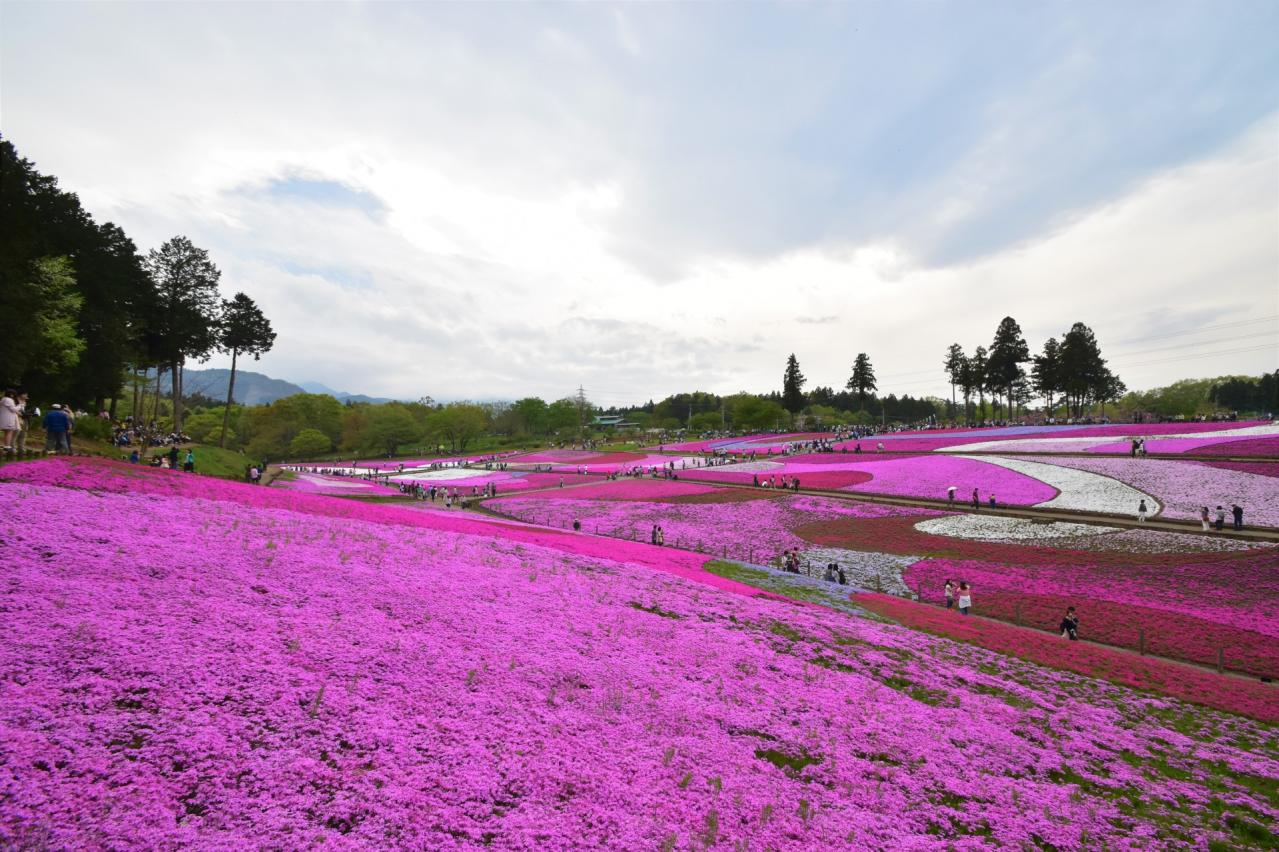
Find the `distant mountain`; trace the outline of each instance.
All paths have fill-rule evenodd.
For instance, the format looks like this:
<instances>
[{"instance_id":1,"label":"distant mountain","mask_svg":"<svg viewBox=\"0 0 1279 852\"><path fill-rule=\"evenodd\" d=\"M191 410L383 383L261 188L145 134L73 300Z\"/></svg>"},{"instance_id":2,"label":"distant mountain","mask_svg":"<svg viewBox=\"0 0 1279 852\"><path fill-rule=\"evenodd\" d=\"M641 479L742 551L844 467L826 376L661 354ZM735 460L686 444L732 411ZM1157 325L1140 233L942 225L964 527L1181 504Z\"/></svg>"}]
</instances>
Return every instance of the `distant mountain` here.
<instances>
[{"instance_id":1,"label":"distant mountain","mask_svg":"<svg viewBox=\"0 0 1279 852\"><path fill-rule=\"evenodd\" d=\"M294 383L250 371L237 370L234 391L235 402L246 405L260 405L300 393L317 393L330 395L341 401L382 404L393 400L335 391L318 382ZM230 373L227 369L188 369L184 371L184 395L198 393L217 400L225 400ZM161 377L161 391L167 394L172 386L168 372Z\"/></svg>"},{"instance_id":2,"label":"distant mountain","mask_svg":"<svg viewBox=\"0 0 1279 852\"><path fill-rule=\"evenodd\" d=\"M389 398L372 397L362 394L353 394L342 391L337 391L319 382L309 381L298 384L308 392L320 394L328 394L343 402L347 401L374 404L381 404L393 401Z\"/></svg>"},{"instance_id":3,"label":"distant mountain","mask_svg":"<svg viewBox=\"0 0 1279 852\"><path fill-rule=\"evenodd\" d=\"M247 405L260 405L289 396L306 392L302 386L254 372L237 370L234 391L234 402ZM228 369L188 369L183 372L183 395L198 393L219 400L225 400L230 374ZM170 376L166 371L161 378L161 392L169 392L171 387Z\"/></svg>"}]
</instances>

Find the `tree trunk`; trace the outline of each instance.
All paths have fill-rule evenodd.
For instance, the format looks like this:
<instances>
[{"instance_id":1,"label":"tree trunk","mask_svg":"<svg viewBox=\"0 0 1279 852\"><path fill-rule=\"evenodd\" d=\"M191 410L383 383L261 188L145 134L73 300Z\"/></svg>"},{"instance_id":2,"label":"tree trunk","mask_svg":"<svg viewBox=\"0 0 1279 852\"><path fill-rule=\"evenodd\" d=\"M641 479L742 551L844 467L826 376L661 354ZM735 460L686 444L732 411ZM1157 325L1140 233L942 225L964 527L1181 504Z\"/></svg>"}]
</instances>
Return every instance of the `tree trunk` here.
<instances>
[{"instance_id":1,"label":"tree trunk","mask_svg":"<svg viewBox=\"0 0 1279 852\"><path fill-rule=\"evenodd\" d=\"M170 363L172 411L172 427L174 432L179 432L181 428L182 407L181 402L181 383L180 362L175 360Z\"/></svg>"},{"instance_id":2,"label":"tree trunk","mask_svg":"<svg viewBox=\"0 0 1279 852\"><path fill-rule=\"evenodd\" d=\"M158 421L158 417L160 393L160 383L162 372L161 366L157 365L157 373L155 386L151 421Z\"/></svg>"},{"instance_id":3,"label":"tree trunk","mask_svg":"<svg viewBox=\"0 0 1279 852\"><path fill-rule=\"evenodd\" d=\"M95 417L100 415L106 408L106 400L105 396L99 395L94 398L95 405L93 413Z\"/></svg>"},{"instance_id":4,"label":"tree trunk","mask_svg":"<svg viewBox=\"0 0 1279 852\"><path fill-rule=\"evenodd\" d=\"M133 389L131 414L136 422L139 417L139 380L137 366L133 365L132 378Z\"/></svg>"},{"instance_id":5,"label":"tree trunk","mask_svg":"<svg viewBox=\"0 0 1279 852\"><path fill-rule=\"evenodd\" d=\"M232 362L226 403L219 442L220 448L225 448L225 442L230 410L233 400L233 393L236 370L236 363L238 351L233 349L232 352Z\"/></svg>"}]
</instances>

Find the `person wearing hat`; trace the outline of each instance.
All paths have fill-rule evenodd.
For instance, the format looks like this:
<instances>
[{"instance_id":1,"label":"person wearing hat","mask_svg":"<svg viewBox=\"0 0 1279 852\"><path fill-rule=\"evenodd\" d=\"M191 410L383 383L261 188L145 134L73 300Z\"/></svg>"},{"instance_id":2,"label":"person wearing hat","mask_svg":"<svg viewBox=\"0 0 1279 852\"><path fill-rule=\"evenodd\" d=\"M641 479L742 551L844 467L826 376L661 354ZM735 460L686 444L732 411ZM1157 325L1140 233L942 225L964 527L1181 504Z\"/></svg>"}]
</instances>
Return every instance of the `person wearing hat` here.
<instances>
[{"instance_id":1,"label":"person wearing hat","mask_svg":"<svg viewBox=\"0 0 1279 852\"><path fill-rule=\"evenodd\" d=\"M68 437L71 426L71 419L60 404L53 404L43 420L43 426L46 432L46 453L71 452Z\"/></svg>"}]
</instances>

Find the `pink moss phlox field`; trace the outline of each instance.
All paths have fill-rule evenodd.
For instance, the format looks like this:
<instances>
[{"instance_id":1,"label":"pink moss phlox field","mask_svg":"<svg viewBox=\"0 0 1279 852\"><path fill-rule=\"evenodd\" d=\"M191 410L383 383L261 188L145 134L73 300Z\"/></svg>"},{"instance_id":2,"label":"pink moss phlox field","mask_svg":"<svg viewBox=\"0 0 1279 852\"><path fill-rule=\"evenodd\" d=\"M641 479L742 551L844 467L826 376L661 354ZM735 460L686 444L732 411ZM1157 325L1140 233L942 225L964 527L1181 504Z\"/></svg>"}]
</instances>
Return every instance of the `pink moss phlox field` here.
<instances>
[{"instance_id":1,"label":"pink moss phlox field","mask_svg":"<svg viewBox=\"0 0 1279 852\"><path fill-rule=\"evenodd\" d=\"M487 509L527 522L564 528L579 520L586 532L649 541L653 525L663 526L666 544L722 555L726 547L729 557L765 562L778 556L785 550L810 546L792 531L804 525L832 519L910 516L922 519L948 514L935 510L891 506L801 494L784 494L765 499L716 503L684 503L662 502L663 498L683 496L685 483L654 482L649 500L611 497L610 491L627 496L637 484L620 481L595 487L512 496L486 502ZM579 496L577 491L595 492Z\"/></svg>"},{"instance_id":2,"label":"pink moss phlox field","mask_svg":"<svg viewBox=\"0 0 1279 852\"><path fill-rule=\"evenodd\" d=\"M1153 438L1145 441L1144 446L1147 453L1179 454L1184 453L1242 456L1253 455L1279 456L1279 436L1259 438L1248 438L1224 436L1197 438ZM1087 447L1087 452L1107 454L1130 454L1131 441L1121 441L1095 445Z\"/></svg>"},{"instance_id":3,"label":"pink moss phlox field","mask_svg":"<svg viewBox=\"0 0 1279 852\"><path fill-rule=\"evenodd\" d=\"M1130 652L1089 644L1064 641L1055 633L978 618L960 616L955 611L924 605L888 595L864 592L853 595L853 599L874 611L937 635L952 637L983 647L1056 668L1095 676L1139 689L1148 689L1214 707L1246 714L1271 723L1279 722L1279 704L1273 686L1255 681L1245 681L1162 659L1138 656Z\"/></svg>"},{"instance_id":4,"label":"pink moss phlox field","mask_svg":"<svg viewBox=\"0 0 1279 852\"><path fill-rule=\"evenodd\" d=\"M194 497L234 503L265 511L282 510L304 512L327 517L389 525L398 525L485 536L499 536L519 543L536 544L570 553L634 561L640 564L724 588L734 587L754 594L754 589L725 581L700 569L705 559L694 554L639 545L480 518L470 514L424 510L419 507L371 504L327 496L285 491L212 478L150 469L113 461L64 457L0 466L0 480L121 494Z\"/></svg>"},{"instance_id":5,"label":"pink moss phlox field","mask_svg":"<svg viewBox=\"0 0 1279 852\"><path fill-rule=\"evenodd\" d=\"M1260 476L1279 477L1279 461L1258 461L1254 462L1240 461L1224 461L1197 461L1196 463L1206 466L1226 470L1231 470Z\"/></svg>"},{"instance_id":6,"label":"pink moss phlox field","mask_svg":"<svg viewBox=\"0 0 1279 852\"><path fill-rule=\"evenodd\" d=\"M1279 773L1273 740L1254 723L1031 666L999 655L813 607L718 592L628 562L539 546L569 536L517 537L520 528L185 477L130 476L106 464L6 465L0 490L6 585L0 591L0 766L0 841L19 848L360 847L548 849L742 846L779 849L922 848L941 844L1125 848L1227 842L1231 836L1210 802L1253 825L1271 822L1279 812L1241 773L1264 779ZM1169 769L1153 787L1148 772Z\"/></svg>"},{"instance_id":7,"label":"pink moss phlox field","mask_svg":"<svg viewBox=\"0 0 1279 852\"><path fill-rule=\"evenodd\" d=\"M979 460L943 455L873 455L864 460L854 455L833 454L828 456L800 456L777 460L775 468L734 471L733 466L704 468L680 473L683 478L750 484L754 477L798 476L802 487L833 488L860 493L926 497L934 499L946 498L948 487L956 486L958 500L966 500L974 487L978 488L983 502L994 492L999 502L1011 505L1031 505L1053 499L1058 493L1055 488L1032 477Z\"/></svg>"},{"instance_id":8,"label":"pink moss phlox field","mask_svg":"<svg viewBox=\"0 0 1279 852\"><path fill-rule=\"evenodd\" d=\"M1279 436L1264 436L1208 446L1199 451L1198 455L1223 456L1264 456L1274 458L1279 457Z\"/></svg>"},{"instance_id":9,"label":"pink moss phlox field","mask_svg":"<svg viewBox=\"0 0 1279 852\"><path fill-rule=\"evenodd\" d=\"M395 495L400 493L398 488L391 487L356 477L343 477L306 473L298 473L291 477L278 477L271 483L271 487L307 493L340 496L352 496Z\"/></svg>"},{"instance_id":10,"label":"pink moss phlox field","mask_svg":"<svg viewBox=\"0 0 1279 852\"><path fill-rule=\"evenodd\" d=\"M1032 455L1014 457L1109 476L1155 497L1163 506L1162 515L1169 517L1199 519L1201 507L1207 505L1211 511L1219 504L1228 509L1233 502L1245 507L1245 523L1266 526L1279 526L1279 503L1273 478L1243 472L1210 467L1191 461L1118 457L1036 457Z\"/></svg>"},{"instance_id":11,"label":"pink moss phlox field","mask_svg":"<svg viewBox=\"0 0 1279 852\"><path fill-rule=\"evenodd\" d=\"M717 489L713 486L695 483L684 480L634 479L626 478L614 481L583 478L578 479L590 483L562 489L555 487L558 474L541 474L551 480L544 486L547 490L528 495L528 499L553 501L559 500L659 501L665 499L714 493Z\"/></svg>"},{"instance_id":12,"label":"pink moss phlox field","mask_svg":"<svg viewBox=\"0 0 1279 852\"><path fill-rule=\"evenodd\" d=\"M1077 562L1059 565L1023 565L943 558L925 559L910 566L904 573L905 583L926 601L941 602L943 585L948 579L968 581L978 592L979 610L1010 621L1017 610L1027 622L1049 629L1058 623L1066 606L1077 606L1086 635L1111 644L1138 648L1141 629L1150 652L1204 664L1215 664L1219 648L1232 669L1279 678L1279 551L1268 549L1228 560L1195 562L1192 557L1176 560L1154 558L1147 566L1088 565ZM994 608L981 606L981 598L999 597Z\"/></svg>"}]
</instances>

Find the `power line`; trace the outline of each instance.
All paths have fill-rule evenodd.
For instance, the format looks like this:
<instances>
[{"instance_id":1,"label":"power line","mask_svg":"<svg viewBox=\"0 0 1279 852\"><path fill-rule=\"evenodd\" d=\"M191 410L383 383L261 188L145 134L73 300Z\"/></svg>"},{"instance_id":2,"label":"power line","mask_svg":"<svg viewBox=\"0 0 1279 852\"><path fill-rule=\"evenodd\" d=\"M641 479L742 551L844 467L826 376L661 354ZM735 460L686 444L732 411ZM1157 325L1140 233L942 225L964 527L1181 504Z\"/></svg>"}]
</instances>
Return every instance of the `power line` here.
<instances>
[{"instance_id":1,"label":"power line","mask_svg":"<svg viewBox=\"0 0 1279 852\"><path fill-rule=\"evenodd\" d=\"M1163 351L1232 343L1236 341L1260 338L1268 338L1279 340L1273 332L1266 331L1242 335L1226 339L1192 342L1129 352L1118 352L1118 358Z\"/></svg>"},{"instance_id":2,"label":"power line","mask_svg":"<svg viewBox=\"0 0 1279 852\"><path fill-rule=\"evenodd\" d=\"M1198 353L1159 359L1151 361L1117 365L1122 369L1130 369L1196 359L1205 359L1225 355L1241 354L1264 351L1274 351L1276 347L1269 345L1254 346L1206 353Z\"/></svg>"},{"instance_id":3,"label":"power line","mask_svg":"<svg viewBox=\"0 0 1279 852\"><path fill-rule=\"evenodd\" d=\"M1163 333L1119 341L1117 345L1120 346L1185 335L1190 335L1208 331L1212 331L1279 320L1279 314L1275 314L1251 319L1200 327L1181 331Z\"/></svg>"}]
</instances>

